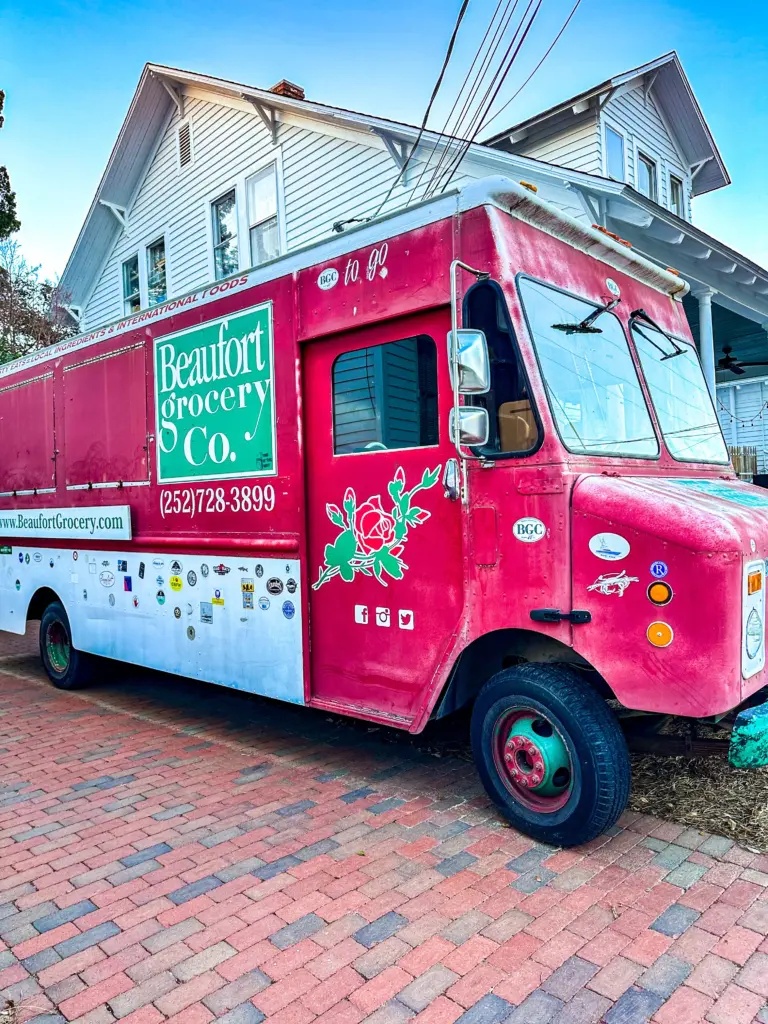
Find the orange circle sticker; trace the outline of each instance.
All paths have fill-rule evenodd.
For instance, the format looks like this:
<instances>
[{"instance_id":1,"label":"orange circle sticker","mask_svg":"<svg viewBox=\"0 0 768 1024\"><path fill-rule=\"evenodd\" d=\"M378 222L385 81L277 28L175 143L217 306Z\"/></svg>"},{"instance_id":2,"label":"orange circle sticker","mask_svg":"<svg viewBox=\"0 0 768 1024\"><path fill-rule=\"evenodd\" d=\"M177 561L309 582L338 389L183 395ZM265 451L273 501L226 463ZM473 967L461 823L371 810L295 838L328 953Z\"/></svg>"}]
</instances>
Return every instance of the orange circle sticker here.
<instances>
[{"instance_id":1,"label":"orange circle sticker","mask_svg":"<svg viewBox=\"0 0 768 1024\"><path fill-rule=\"evenodd\" d=\"M671 626L664 622L657 621L650 624L647 630L647 637L650 643L655 646L661 648L669 646L673 639L674 634Z\"/></svg>"}]
</instances>

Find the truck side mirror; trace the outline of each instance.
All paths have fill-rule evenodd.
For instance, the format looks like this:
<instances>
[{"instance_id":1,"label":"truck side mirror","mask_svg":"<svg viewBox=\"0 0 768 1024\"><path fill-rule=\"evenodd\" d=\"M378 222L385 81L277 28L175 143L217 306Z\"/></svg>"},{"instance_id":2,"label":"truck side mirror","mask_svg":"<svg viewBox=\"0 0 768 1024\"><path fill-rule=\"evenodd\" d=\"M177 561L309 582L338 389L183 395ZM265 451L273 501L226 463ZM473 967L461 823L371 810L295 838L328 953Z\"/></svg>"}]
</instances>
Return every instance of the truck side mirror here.
<instances>
[{"instance_id":1,"label":"truck side mirror","mask_svg":"<svg viewBox=\"0 0 768 1024\"><path fill-rule=\"evenodd\" d=\"M483 446L487 444L489 433L489 419L488 412L485 408L472 406L463 406L458 409L459 421L459 433L458 444L470 447ZM449 422L449 431L452 442L456 445L455 426L455 410L451 410Z\"/></svg>"},{"instance_id":2,"label":"truck side mirror","mask_svg":"<svg viewBox=\"0 0 768 1024\"><path fill-rule=\"evenodd\" d=\"M454 371L458 373L458 390L460 394L484 394L490 390L490 365L487 342L483 331L472 329L458 329L456 333L456 345L452 346L453 332L448 332L449 363L453 380Z\"/></svg>"}]
</instances>

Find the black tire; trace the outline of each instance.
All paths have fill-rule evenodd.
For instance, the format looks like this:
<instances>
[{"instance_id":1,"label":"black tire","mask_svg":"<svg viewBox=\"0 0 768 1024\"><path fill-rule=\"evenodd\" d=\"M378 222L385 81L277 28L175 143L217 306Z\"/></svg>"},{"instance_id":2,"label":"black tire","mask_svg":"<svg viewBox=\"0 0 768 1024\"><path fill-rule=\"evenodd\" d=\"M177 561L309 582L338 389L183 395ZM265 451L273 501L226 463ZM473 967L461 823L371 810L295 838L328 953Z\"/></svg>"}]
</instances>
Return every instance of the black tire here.
<instances>
[{"instance_id":1,"label":"black tire","mask_svg":"<svg viewBox=\"0 0 768 1024\"><path fill-rule=\"evenodd\" d=\"M74 690L88 685L93 679L95 660L93 656L78 650L72 644L70 624L63 605L57 601L48 605L43 614L40 622L39 641L41 658L49 678L55 687L65 690Z\"/></svg>"},{"instance_id":2,"label":"black tire","mask_svg":"<svg viewBox=\"0 0 768 1024\"><path fill-rule=\"evenodd\" d=\"M574 671L555 665L525 664L498 673L487 682L476 699L472 714L471 731L473 753L480 777L490 797L507 819L519 830L544 843L566 847L580 845L593 839L615 824L626 806L630 793L631 769L626 741L617 720L602 698ZM499 733L497 725L510 710L524 708L539 712L554 728L567 749L572 772L569 790L562 796L565 802L555 810L534 810L515 795L513 783L505 781L503 767L499 769L493 754Z\"/></svg>"}]
</instances>

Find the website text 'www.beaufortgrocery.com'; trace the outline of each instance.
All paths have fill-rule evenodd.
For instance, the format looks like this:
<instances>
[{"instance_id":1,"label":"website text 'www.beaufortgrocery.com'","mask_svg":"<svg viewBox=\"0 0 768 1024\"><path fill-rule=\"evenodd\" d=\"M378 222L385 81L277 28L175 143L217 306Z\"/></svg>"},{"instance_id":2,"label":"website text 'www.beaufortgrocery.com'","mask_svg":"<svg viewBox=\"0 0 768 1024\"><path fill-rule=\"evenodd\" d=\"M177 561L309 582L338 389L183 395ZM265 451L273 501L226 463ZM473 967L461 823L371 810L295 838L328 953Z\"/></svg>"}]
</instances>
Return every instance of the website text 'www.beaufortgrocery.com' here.
<instances>
[{"instance_id":1,"label":"website text 'www.beaufortgrocery.com'","mask_svg":"<svg viewBox=\"0 0 768 1024\"><path fill-rule=\"evenodd\" d=\"M131 539L131 525L130 506L122 506L7 510L0 510L0 537L14 537L60 539Z\"/></svg>"}]
</instances>

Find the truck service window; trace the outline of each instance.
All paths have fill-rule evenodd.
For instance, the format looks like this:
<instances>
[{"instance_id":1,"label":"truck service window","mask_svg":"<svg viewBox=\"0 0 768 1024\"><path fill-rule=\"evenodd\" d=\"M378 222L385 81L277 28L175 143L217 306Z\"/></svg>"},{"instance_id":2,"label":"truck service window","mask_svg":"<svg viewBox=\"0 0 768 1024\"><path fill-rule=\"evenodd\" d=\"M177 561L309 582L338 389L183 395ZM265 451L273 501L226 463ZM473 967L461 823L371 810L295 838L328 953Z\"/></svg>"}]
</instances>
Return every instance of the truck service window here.
<instances>
[{"instance_id":1,"label":"truck service window","mask_svg":"<svg viewBox=\"0 0 768 1024\"><path fill-rule=\"evenodd\" d=\"M519 285L524 308L539 362L553 417L565 447L573 453L651 458L658 456L659 446L623 329L618 319L608 311L599 315L587 331L581 323L600 306L527 278L521 278Z\"/></svg>"},{"instance_id":2,"label":"truck service window","mask_svg":"<svg viewBox=\"0 0 768 1024\"><path fill-rule=\"evenodd\" d=\"M467 404L484 406L489 412L489 442L482 450L484 454L492 457L501 454L523 454L535 448L539 439L539 427L529 393L528 383L502 291L496 283L488 281L474 285L468 292L465 300L464 317L465 326L483 330L488 344L491 367L491 388L487 394L466 399Z\"/></svg>"},{"instance_id":3,"label":"truck service window","mask_svg":"<svg viewBox=\"0 0 768 1024\"><path fill-rule=\"evenodd\" d=\"M343 353L334 360L332 372L334 438L334 454L345 454L438 445L437 356L434 339L426 336L419 336Z\"/></svg>"},{"instance_id":4,"label":"truck service window","mask_svg":"<svg viewBox=\"0 0 768 1024\"><path fill-rule=\"evenodd\" d=\"M690 344L680 341L676 344L682 350L680 354L674 354L675 348L664 335L649 325L634 320L632 324L632 334L667 448L672 457L681 461L718 463L727 464L729 457L712 401L696 352ZM663 358L666 353L671 353L671 358Z\"/></svg>"}]
</instances>

